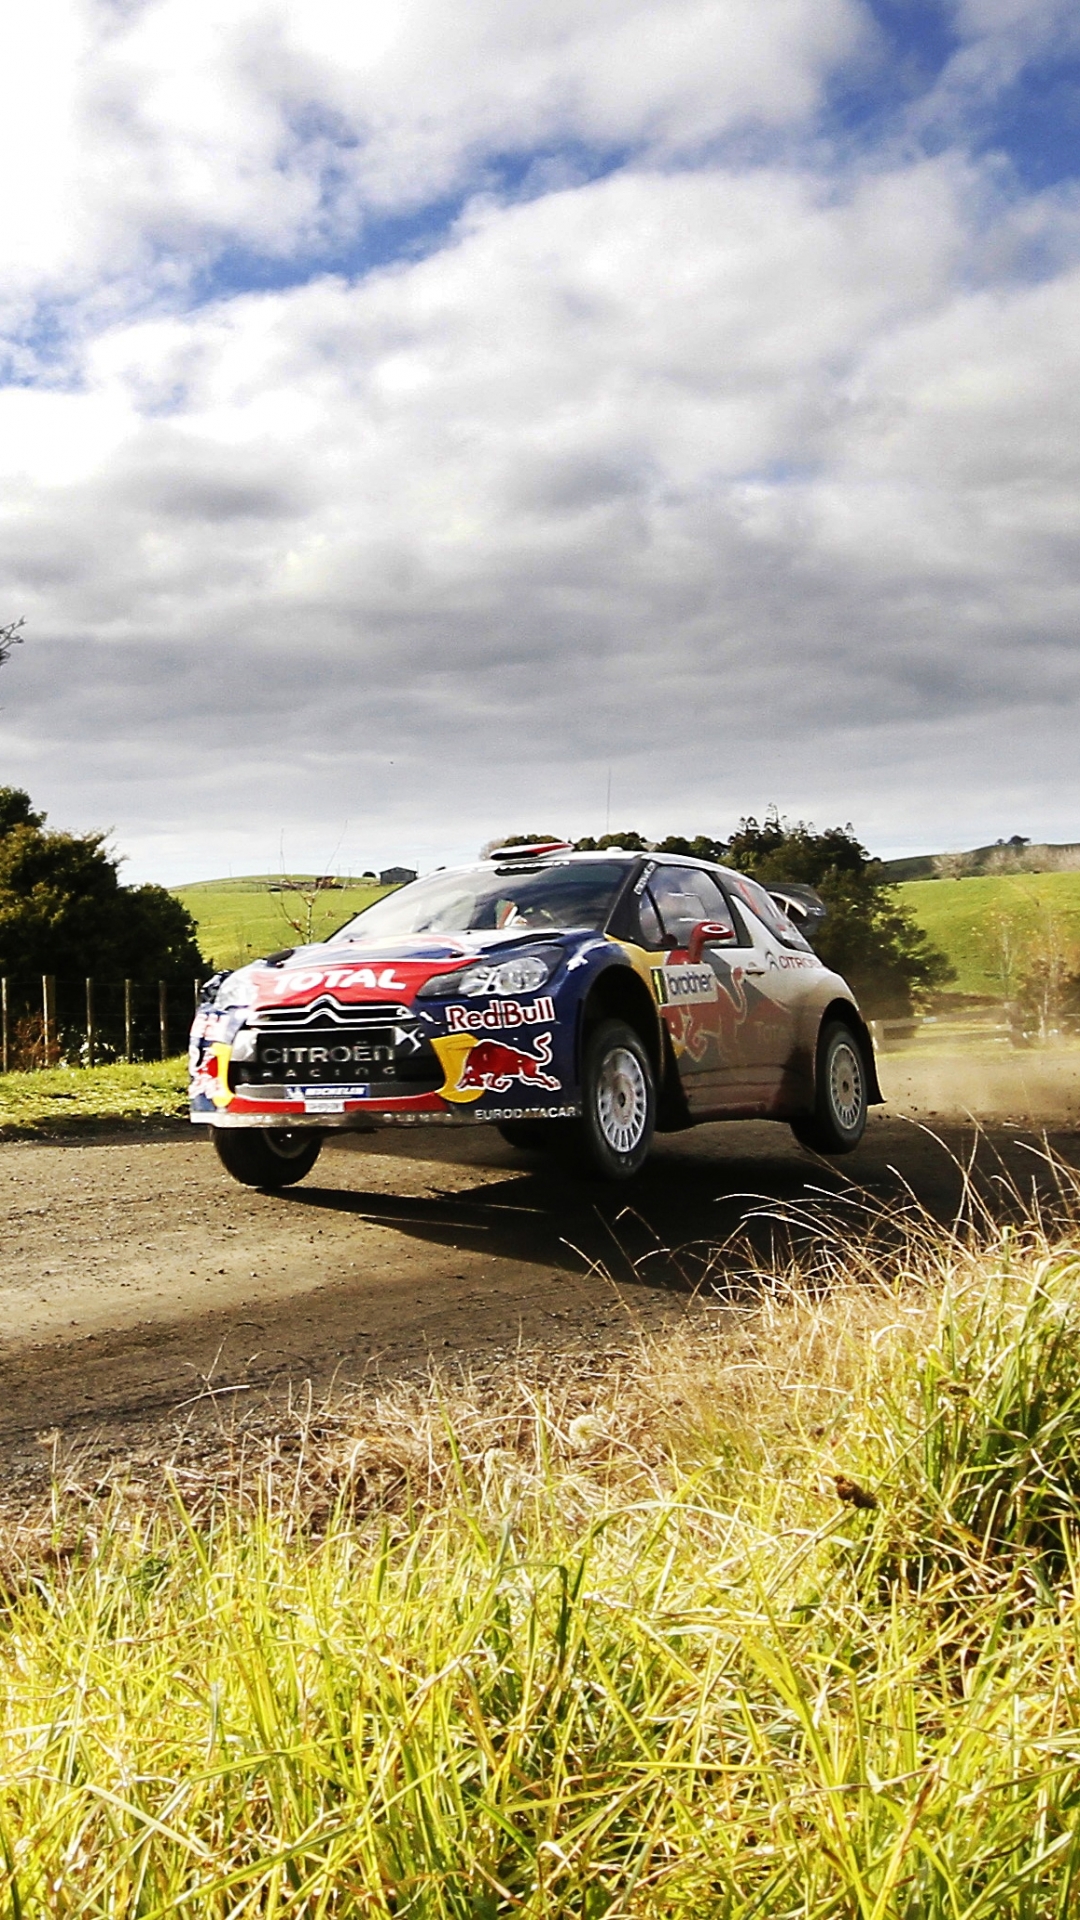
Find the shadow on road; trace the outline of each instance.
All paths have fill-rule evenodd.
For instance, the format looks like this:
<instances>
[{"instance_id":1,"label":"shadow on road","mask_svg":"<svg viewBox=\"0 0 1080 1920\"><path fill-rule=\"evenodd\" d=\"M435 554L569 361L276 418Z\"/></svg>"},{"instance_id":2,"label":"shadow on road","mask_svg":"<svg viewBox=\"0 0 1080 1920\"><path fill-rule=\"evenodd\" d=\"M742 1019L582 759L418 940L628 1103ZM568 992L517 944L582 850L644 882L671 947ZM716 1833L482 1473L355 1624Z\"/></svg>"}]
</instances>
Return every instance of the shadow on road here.
<instances>
[{"instance_id":1,"label":"shadow on road","mask_svg":"<svg viewBox=\"0 0 1080 1920\"><path fill-rule=\"evenodd\" d=\"M64 1317L52 1337L6 1342L0 1440L34 1458L41 1427L133 1433L143 1424L206 1414L267 1394L284 1406L291 1395L409 1374L433 1364L501 1367L517 1352L592 1354L706 1315L732 1290L745 1298L759 1282L753 1268L828 1241L844 1255L862 1240L902 1231L911 1212L949 1224L969 1190L992 1219L1015 1217L1036 1196L1050 1214L1067 1211L1072 1170L1080 1164L1080 1133L1063 1127L1044 1137L1018 1126L942 1124L937 1134L895 1116L876 1116L858 1153L835 1164L813 1159L777 1125L708 1126L661 1140L639 1179L619 1189L583 1181L544 1160L518 1154L491 1132L335 1142L305 1184L270 1195L232 1185L206 1148L137 1141L57 1156L54 1148L9 1147L7 1175L13 1196L8 1313L34 1306L32 1288L60 1301ZM99 1285L111 1291L116 1320L101 1317ZM93 1330L78 1317L93 1300Z\"/></svg>"},{"instance_id":2,"label":"shadow on road","mask_svg":"<svg viewBox=\"0 0 1080 1920\"><path fill-rule=\"evenodd\" d=\"M315 1178L281 1195L296 1210L351 1215L433 1245L482 1251L492 1258L565 1271L600 1267L620 1281L679 1290L697 1288L735 1257L770 1260L825 1234L882 1232L921 1212L948 1224L972 1201L992 1217L1015 1217L1034 1198L1051 1210L1061 1207L1061 1181L1052 1162L1067 1166L1080 1163L1080 1143L1072 1132L1040 1137L1003 1128L943 1127L938 1134L901 1120L883 1120L872 1128L858 1154L833 1163L796 1150L776 1126L737 1129L764 1137L761 1151L741 1152L731 1130L717 1127L662 1140L640 1177L620 1188L586 1180L541 1158L501 1149L506 1178L480 1180L474 1187L444 1191L423 1194L319 1186ZM362 1154L354 1158L358 1184L362 1179Z\"/></svg>"}]
</instances>

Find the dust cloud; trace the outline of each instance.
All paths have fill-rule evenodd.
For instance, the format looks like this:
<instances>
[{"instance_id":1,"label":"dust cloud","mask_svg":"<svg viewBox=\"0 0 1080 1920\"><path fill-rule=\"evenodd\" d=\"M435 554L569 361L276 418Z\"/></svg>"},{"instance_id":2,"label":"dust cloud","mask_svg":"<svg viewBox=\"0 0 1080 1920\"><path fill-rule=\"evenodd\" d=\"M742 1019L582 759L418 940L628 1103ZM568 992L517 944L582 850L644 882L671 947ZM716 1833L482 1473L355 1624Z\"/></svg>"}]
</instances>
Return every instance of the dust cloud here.
<instances>
[{"instance_id":1,"label":"dust cloud","mask_svg":"<svg viewBox=\"0 0 1080 1920\"><path fill-rule=\"evenodd\" d=\"M878 1069L887 1112L926 1121L972 1117L985 1122L1021 1126L1035 1131L1080 1123L1080 1047L1066 1043L1037 1049L1015 1049L1010 1046L930 1050L926 1047L878 1054Z\"/></svg>"}]
</instances>

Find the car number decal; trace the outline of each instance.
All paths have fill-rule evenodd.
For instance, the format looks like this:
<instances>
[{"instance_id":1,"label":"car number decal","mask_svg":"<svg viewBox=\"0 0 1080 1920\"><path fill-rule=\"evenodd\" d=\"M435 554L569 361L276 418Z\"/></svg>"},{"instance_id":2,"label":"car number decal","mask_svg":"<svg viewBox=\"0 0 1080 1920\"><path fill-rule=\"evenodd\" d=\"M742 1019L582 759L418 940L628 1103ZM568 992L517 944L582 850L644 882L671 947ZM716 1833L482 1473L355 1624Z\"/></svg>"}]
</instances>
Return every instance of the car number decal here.
<instances>
[{"instance_id":1,"label":"car number decal","mask_svg":"<svg viewBox=\"0 0 1080 1920\"><path fill-rule=\"evenodd\" d=\"M719 988L716 974L708 966L692 966L687 963L654 967L652 973L655 994L659 1005L711 1004L717 1000Z\"/></svg>"}]
</instances>

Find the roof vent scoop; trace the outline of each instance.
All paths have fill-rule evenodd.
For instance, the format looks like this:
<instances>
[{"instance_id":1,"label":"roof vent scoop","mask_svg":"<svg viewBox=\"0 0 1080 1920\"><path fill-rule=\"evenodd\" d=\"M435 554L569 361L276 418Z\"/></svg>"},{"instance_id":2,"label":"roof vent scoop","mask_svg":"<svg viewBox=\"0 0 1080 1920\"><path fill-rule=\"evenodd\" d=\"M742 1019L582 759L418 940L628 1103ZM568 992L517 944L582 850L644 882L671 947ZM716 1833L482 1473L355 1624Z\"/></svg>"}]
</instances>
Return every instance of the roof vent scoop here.
<instances>
[{"instance_id":1,"label":"roof vent scoop","mask_svg":"<svg viewBox=\"0 0 1080 1920\"><path fill-rule=\"evenodd\" d=\"M564 841L553 840L527 844L502 846L492 848L481 857L495 861L523 858L536 858L557 853L572 851L572 844Z\"/></svg>"},{"instance_id":2,"label":"roof vent scoop","mask_svg":"<svg viewBox=\"0 0 1080 1920\"><path fill-rule=\"evenodd\" d=\"M809 940L818 931L827 916L827 906L815 889L801 883L779 883L766 885L766 891L802 934Z\"/></svg>"}]
</instances>

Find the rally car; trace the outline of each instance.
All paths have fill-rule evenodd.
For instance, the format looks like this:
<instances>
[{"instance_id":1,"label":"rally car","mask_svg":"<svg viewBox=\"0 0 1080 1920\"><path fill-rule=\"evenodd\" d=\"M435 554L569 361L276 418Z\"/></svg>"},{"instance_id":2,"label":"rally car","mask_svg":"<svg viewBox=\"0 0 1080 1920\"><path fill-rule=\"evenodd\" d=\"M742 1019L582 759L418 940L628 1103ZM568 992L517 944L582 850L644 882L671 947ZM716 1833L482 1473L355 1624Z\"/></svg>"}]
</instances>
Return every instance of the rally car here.
<instances>
[{"instance_id":1,"label":"rally car","mask_svg":"<svg viewBox=\"0 0 1080 1920\"><path fill-rule=\"evenodd\" d=\"M191 1033L191 1118L210 1126L221 1162L242 1183L269 1188L292 1184L311 1170L326 1129L493 1123L515 1147L558 1152L607 1178L624 1179L641 1168L654 1133L725 1118L768 1117L789 1123L801 1143L826 1154L846 1153L862 1138L868 1105L880 1100L871 1038L849 987L819 961L806 936L825 911L807 887L765 888L742 874L680 856L623 852L582 853L548 843L501 849L473 867L436 872L377 901L323 943L279 952L208 983Z\"/></svg>"}]
</instances>

